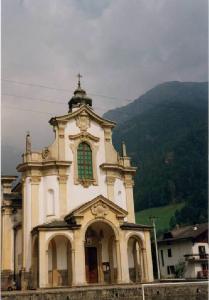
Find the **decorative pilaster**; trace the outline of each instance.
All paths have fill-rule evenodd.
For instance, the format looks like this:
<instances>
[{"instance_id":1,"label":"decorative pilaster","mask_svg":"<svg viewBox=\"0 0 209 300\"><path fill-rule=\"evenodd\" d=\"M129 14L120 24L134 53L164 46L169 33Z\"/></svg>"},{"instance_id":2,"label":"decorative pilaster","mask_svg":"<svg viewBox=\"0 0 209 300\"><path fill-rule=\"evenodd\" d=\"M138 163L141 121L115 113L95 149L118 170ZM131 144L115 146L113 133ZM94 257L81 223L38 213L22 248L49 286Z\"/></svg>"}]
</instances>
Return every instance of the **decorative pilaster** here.
<instances>
[{"instance_id":1,"label":"decorative pilaster","mask_svg":"<svg viewBox=\"0 0 209 300\"><path fill-rule=\"evenodd\" d=\"M65 135L65 127L66 123L64 122L59 122L58 129L58 159L61 160L65 160L65 137L64 139Z\"/></svg>"},{"instance_id":2,"label":"decorative pilaster","mask_svg":"<svg viewBox=\"0 0 209 300\"><path fill-rule=\"evenodd\" d=\"M124 186L125 184L126 194L126 203L128 214L127 218L129 223L135 223L135 218L134 205L133 190L134 182L132 178L132 176L128 175L127 177L125 174Z\"/></svg>"},{"instance_id":3,"label":"decorative pilaster","mask_svg":"<svg viewBox=\"0 0 209 300\"><path fill-rule=\"evenodd\" d=\"M115 179L117 179L113 176L109 175L107 175L106 179L107 185L107 189L108 199L114 202L114 187Z\"/></svg>"},{"instance_id":4,"label":"decorative pilaster","mask_svg":"<svg viewBox=\"0 0 209 300\"><path fill-rule=\"evenodd\" d=\"M39 176L31 176L30 180L31 184L31 225L33 229L36 225L38 225L39 221L39 186L41 179L41 177Z\"/></svg>"},{"instance_id":5,"label":"decorative pilaster","mask_svg":"<svg viewBox=\"0 0 209 300\"><path fill-rule=\"evenodd\" d=\"M62 216L66 215L67 211L67 182L68 176L66 175L60 175L58 176L59 186L59 192L60 208L60 215Z\"/></svg>"}]
</instances>

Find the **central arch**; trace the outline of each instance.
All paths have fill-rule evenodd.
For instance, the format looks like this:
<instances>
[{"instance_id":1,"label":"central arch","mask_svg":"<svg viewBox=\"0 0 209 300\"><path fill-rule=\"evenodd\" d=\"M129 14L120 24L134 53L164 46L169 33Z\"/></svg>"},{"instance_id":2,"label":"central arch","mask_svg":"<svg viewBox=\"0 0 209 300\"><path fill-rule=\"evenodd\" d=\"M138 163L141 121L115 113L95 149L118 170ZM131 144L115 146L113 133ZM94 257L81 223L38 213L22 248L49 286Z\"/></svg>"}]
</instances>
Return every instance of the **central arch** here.
<instances>
[{"instance_id":1,"label":"central arch","mask_svg":"<svg viewBox=\"0 0 209 300\"><path fill-rule=\"evenodd\" d=\"M85 240L84 244L85 250L85 262L86 280L88 284L97 284L95 283L108 284L117 282L117 277L118 261L116 251L116 238L115 233L113 229L107 222L99 221L95 221L88 226L85 233Z\"/></svg>"},{"instance_id":2,"label":"central arch","mask_svg":"<svg viewBox=\"0 0 209 300\"><path fill-rule=\"evenodd\" d=\"M48 287L70 286L72 285L72 254L71 243L67 237L63 235L56 235L49 241L48 248Z\"/></svg>"}]
</instances>

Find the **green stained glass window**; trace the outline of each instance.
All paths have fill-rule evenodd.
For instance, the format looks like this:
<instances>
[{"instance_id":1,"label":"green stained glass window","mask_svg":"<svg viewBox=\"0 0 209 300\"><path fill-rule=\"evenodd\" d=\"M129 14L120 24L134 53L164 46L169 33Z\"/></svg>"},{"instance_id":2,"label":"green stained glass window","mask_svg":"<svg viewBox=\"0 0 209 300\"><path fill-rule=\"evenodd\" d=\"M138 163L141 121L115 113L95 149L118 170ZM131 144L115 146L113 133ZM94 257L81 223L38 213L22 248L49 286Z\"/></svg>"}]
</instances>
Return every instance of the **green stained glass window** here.
<instances>
[{"instance_id":1,"label":"green stained glass window","mask_svg":"<svg viewBox=\"0 0 209 300\"><path fill-rule=\"evenodd\" d=\"M83 142L79 144L77 152L77 156L78 172L78 177L82 179L93 179L92 160L92 152L90 147L87 143Z\"/></svg>"}]
</instances>

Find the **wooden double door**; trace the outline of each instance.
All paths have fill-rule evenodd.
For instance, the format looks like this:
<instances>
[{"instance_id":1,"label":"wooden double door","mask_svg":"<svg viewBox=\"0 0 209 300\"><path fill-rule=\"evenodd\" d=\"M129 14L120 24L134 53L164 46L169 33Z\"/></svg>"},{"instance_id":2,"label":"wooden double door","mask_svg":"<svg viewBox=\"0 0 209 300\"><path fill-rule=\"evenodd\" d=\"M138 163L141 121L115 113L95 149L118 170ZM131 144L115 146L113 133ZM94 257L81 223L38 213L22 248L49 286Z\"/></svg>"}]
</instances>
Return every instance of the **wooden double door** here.
<instances>
[{"instance_id":1,"label":"wooden double door","mask_svg":"<svg viewBox=\"0 0 209 300\"><path fill-rule=\"evenodd\" d=\"M85 250L85 257L86 273L87 283L98 283L98 266L97 251L97 247L86 247Z\"/></svg>"}]
</instances>

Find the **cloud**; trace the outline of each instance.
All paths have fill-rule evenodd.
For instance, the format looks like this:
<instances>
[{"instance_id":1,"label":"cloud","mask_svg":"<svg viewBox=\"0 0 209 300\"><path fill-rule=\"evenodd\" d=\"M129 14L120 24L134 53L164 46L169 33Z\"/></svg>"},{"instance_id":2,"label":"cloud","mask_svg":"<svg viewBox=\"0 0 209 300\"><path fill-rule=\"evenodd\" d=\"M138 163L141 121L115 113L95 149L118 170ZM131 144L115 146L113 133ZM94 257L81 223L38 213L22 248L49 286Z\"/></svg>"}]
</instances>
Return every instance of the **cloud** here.
<instances>
[{"instance_id":1,"label":"cloud","mask_svg":"<svg viewBox=\"0 0 209 300\"><path fill-rule=\"evenodd\" d=\"M88 93L113 96L117 98L104 98L100 96L92 96L95 109L100 115L107 110L128 103L127 99L134 99L147 90L159 83L170 80L193 81L207 81L207 0L174 0L170 1L164 0L106 0L102 1L92 0L2 0L2 77L24 82L31 82L59 88L69 89L69 92L52 90L41 88L2 82L2 94L7 94L60 101L64 104L55 104L6 96L2 95L2 143L13 148L24 150L24 134L29 129L32 133L34 148L42 147L51 142L53 134L47 122L50 116L67 113L67 103L76 85L76 74L80 71L83 75L82 83ZM47 112L40 114L30 111L24 111L19 109ZM7 107L16 106L18 110Z\"/></svg>"}]
</instances>

